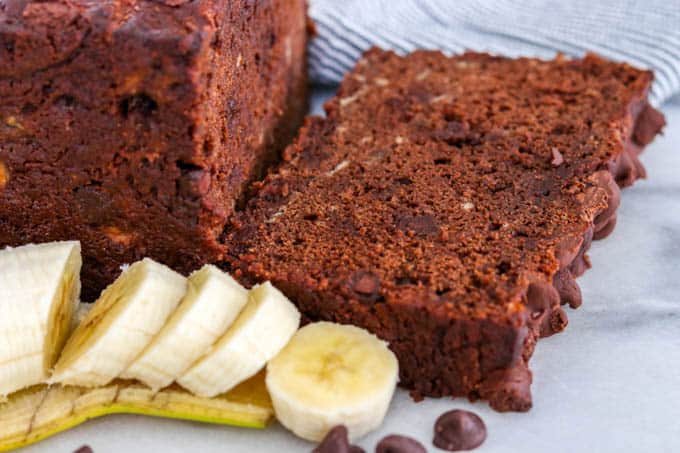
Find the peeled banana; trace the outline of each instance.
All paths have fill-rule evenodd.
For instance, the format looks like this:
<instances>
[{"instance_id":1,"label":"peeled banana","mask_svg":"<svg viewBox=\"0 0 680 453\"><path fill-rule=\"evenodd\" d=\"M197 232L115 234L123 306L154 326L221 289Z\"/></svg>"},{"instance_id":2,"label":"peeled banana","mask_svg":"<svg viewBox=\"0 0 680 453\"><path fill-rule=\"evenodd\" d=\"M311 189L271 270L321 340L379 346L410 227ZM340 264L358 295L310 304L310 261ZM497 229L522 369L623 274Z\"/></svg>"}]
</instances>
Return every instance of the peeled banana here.
<instances>
[{"instance_id":1,"label":"peeled banana","mask_svg":"<svg viewBox=\"0 0 680 453\"><path fill-rule=\"evenodd\" d=\"M350 439L356 439L381 425L391 400L398 380L398 363L394 354L387 348L387 344L368 332L357 327L326 322L318 322L303 327L295 334L288 344L267 366L266 385L271 397L277 419L286 427L302 438L318 443L335 425L343 425L347 427Z\"/></svg>"},{"instance_id":2,"label":"peeled banana","mask_svg":"<svg viewBox=\"0 0 680 453\"><path fill-rule=\"evenodd\" d=\"M298 328L300 323L300 314L296 307L276 288L268 282L253 288L249 294L249 299L245 307L234 323L217 342L208 354L200 359L182 376L177 380L179 384L196 395L211 397L227 391L236 385L260 371L286 344Z\"/></svg>"},{"instance_id":3,"label":"peeled banana","mask_svg":"<svg viewBox=\"0 0 680 453\"><path fill-rule=\"evenodd\" d=\"M121 375L157 334L186 292L187 286L186 278L172 270L150 259L145 259L128 267L117 280L102 292L101 296L69 339L55 367L53 375L49 378L48 383L93 387L106 385Z\"/></svg>"},{"instance_id":4,"label":"peeled banana","mask_svg":"<svg viewBox=\"0 0 680 453\"><path fill-rule=\"evenodd\" d=\"M58 242L40 245L29 245L0 251L0 340L0 400L17 390L43 382L47 377L70 331L72 315L77 306L80 293L80 271L81 265L80 246L79 242Z\"/></svg>"},{"instance_id":5,"label":"peeled banana","mask_svg":"<svg viewBox=\"0 0 680 453\"><path fill-rule=\"evenodd\" d=\"M188 282L188 290L176 311L171 316L165 325L143 352L121 376L127 379L137 379L155 390L168 386L179 377L202 355L207 352L210 348L232 323L248 300L248 291L229 276L212 265L207 265L190 276Z\"/></svg>"}]
</instances>

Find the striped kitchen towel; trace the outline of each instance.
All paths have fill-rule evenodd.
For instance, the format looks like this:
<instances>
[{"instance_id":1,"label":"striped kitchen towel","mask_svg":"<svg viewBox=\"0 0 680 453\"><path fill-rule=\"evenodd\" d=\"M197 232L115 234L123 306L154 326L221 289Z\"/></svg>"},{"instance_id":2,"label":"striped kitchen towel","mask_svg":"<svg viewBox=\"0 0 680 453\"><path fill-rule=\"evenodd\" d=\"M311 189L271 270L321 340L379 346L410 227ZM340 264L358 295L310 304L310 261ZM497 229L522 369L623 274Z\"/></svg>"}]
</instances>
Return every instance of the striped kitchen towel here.
<instances>
[{"instance_id":1,"label":"striped kitchen towel","mask_svg":"<svg viewBox=\"0 0 680 453\"><path fill-rule=\"evenodd\" d=\"M317 33L310 46L310 68L312 79L318 83L336 84L366 49L374 45L404 53L420 48L439 49L451 54L472 50L510 56L533 56L549 58L560 52L572 56L579 56L590 50L613 60L626 61L636 66L654 70L656 79L652 89L651 100L657 105L680 92L680 0L396 0L310 0L310 14L316 23Z\"/></svg>"}]
</instances>

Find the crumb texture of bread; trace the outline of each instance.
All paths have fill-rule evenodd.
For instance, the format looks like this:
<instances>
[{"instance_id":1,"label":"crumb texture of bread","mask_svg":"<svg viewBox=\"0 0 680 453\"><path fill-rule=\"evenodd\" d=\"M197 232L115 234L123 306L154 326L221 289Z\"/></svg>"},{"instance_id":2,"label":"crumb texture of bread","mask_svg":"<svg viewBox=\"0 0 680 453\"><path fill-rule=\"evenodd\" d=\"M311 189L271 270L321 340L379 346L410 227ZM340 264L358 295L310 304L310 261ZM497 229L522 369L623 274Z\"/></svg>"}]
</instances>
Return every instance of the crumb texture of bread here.
<instances>
[{"instance_id":1,"label":"crumb texture of bread","mask_svg":"<svg viewBox=\"0 0 680 453\"><path fill-rule=\"evenodd\" d=\"M245 282L270 280L296 302L308 320L322 319L363 326L389 342L400 361L401 385L411 389L415 397L452 395L486 399L497 410L527 411L531 405L529 360L537 339L563 330L568 320L561 304L580 305L581 295L575 279L590 266L586 253L593 238L605 237L615 225L620 187L631 184L645 172L636 156L663 126L663 117L645 102L653 74L590 55L580 60L509 59L474 53L448 58L437 52L419 51L405 57L376 49L369 51L344 80L336 96L326 104L327 118L309 118L298 139L284 154L285 163L262 182L228 236L231 249L228 266Z\"/></svg>"},{"instance_id":2,"label":"crumb texture of bread","mask_svg":"<svg viewBox=\"0 0 680 453\"><path fill-rule=\"evenodd\" d=\"M78 238L83 244L85 298L92 298L117 275L119 266L149 256L186 273L204 263L218 260L224 255L223 230L246 190L279 155L281 149L290 142L307 109L305 53L306 35L306 0L251 1L241 0L100 0L2 0L0 10L0 246Z\"/></svg>"}]
</instances>

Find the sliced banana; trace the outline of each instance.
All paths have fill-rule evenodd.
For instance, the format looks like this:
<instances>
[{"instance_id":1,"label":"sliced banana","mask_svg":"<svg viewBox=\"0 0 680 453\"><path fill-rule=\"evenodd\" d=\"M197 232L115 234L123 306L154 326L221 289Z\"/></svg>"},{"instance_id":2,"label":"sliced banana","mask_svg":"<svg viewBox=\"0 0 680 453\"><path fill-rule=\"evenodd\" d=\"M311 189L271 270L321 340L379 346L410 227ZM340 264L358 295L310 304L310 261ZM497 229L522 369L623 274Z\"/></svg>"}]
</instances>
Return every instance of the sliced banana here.
<instances>
[{"instance_id":1,"label":"sliced banana","mask_svg":"<svg viewBox=\"0 0 680 453\"><path fill-rule=\"evenodd\" d=\"M47 382L90 387L106 385L123 372L145 348L162 327L186 292L187 285L186 278L170 269L150 259L145 259L130 266L116 281L103 291L100 297L69 339L55 367L54 373Z\"/></svg>"},{"instance_id":2,"label":"sliced banana","mask_svg":"<svg viewBox=\"0 0 680 453\"><path fill-rule=\"evenodd\" d=\"M348 429L350 439L356 439L381 425L393 395L398 379L398 363L394 354L388 349L387 344L368 332L357 327L324 322L306 325L296 333L288 344L267 366L266 385L271 397L277 419L286 427L302 438L316 442L321 441L330 429L337 425L345 425Z\"/></svg>"},{"instance_id":3,"label":"sliced banana","mask_svg":"<svg viewBox=\"0 0 680 453\"><path fill-rule=\"evenodd\" d=\"M136 379L146 384L154 391L168 386L184 373L187 369L209 349L234 321L248 299L248 291L228 275L212 265L207 265L189 277L187 293L177 309L159 333L122 376L123 378Z\"/></svg>"},{"instance_id":4,"label":"sliced banana","mask_svg":"<svg viewBox=\"0 0 680 453\"><path fill-rule=\"evenodd\" d=\"M245 307L234 323L218 341L209 353L197 361L177 382L192 393L205 397L211 397L225 392L258 372L283 348L299 327L300 314L294 305L278 290L267 282L253 288L249 294L249 299Z\"/></svg>"},{"instance_id":5,"label":"sliced banana","mask_svg":"<svg viewBox=\"0 0 680 453\"><path fill-rule=\"evenodd\" d=\"M16 248L7 248L0 252L0 400L15 391L44 381L63 346L70 329L72 316L76 308L80 294L81 249L79 242L56 242L38 245L28 245Z\"/></svg>"}]
</instances>

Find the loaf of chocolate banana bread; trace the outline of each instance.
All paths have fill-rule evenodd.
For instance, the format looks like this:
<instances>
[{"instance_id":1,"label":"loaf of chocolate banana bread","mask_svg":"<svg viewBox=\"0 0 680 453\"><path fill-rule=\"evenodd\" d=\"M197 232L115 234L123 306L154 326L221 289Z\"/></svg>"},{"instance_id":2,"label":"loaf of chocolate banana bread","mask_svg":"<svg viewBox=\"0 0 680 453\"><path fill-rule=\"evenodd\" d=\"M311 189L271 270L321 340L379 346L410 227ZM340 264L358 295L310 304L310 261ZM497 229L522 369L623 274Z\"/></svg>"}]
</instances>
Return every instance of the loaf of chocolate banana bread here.
<instances>
[{"instance_id":1,"label":"loaf of chocolate banana bread","mask_svg":"<svg viewBox=\"0 0 680 453\"><path fill-rule=\"evenodd\" d=\"M84 258L84 297L90 300L117 275L119 266L149 256L186 273L203 263L219 260L224 255L223 228L249 183L260 176L264 167L278 158L279 152L292 138L307 109L305 60L306 30L306 0L249 1L241 0L100 0L0 0L0 226L0 246L76 238L82 242Z\"/></svg>"},{"instance_id":2,"label":"loaf of chocolate banana bread","mask_svg":"<svg viewBox=\"0 0 680 453\"><path fill-rule=\"evenodd\" d=\"M296 143L285 151L286 163L263 181L228 235L231 252L228 267L245 282L270 280L296 302L306 317L360 325L388 341L400 360L401 384L413 390L415 397L452 395L486 399L497 410L526 410L531 406L529 361L537 338L561 331L568 321L560 303L578 306L582 298L575 279L589 267L586 253L592 238L603 238L614 228L620 189L645 173L636 155L662 129L664 118L645 101L653 74L626 65L609 62L592 55L576 60L510 59L471 53L449 59L438 52L420 51L404 57L376 49L368 52L344 80L336 97L326 105L327 117L309 118Z\"/></svg>"}]
</instances>

